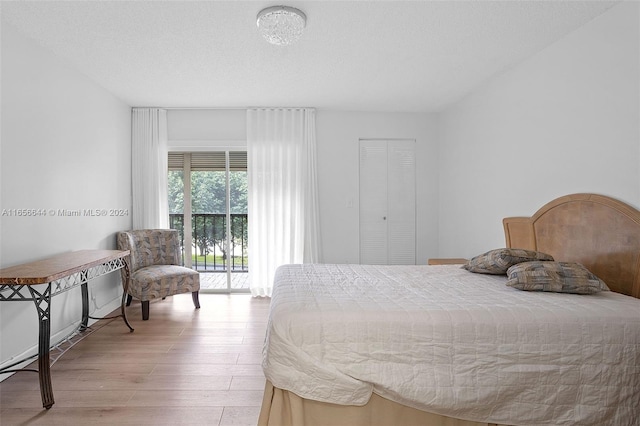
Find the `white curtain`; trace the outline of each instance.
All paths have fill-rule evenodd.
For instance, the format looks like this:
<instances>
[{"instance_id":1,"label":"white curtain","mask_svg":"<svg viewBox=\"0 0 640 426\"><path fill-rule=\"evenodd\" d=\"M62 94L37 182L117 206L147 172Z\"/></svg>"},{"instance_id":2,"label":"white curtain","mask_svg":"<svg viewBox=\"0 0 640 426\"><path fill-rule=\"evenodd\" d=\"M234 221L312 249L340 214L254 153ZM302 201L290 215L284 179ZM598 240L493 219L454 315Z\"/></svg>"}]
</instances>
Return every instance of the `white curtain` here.
<instances>
[{"instance_id":1,"label":"white curtain","mask_svg":"<svg viewBox=\"0 0 640 426\"><path fill-rule=\"evenodd\" d=\"M132 213L133 229L145 229L168 228L168 205L167 184L168 166L166 110L154 108L132 108L132 192L133 202Z\"/></svg>"},{"instance_id":2,"label":"white curtain","mask_svg":"<svg viewBox=\"0 0 640 426\"><path fill-rule=\"evenodd\" d=\"M275 271L279 265L295 263L320 263L320 243L316 165L315 109L249 109L247 114L248 186L250 285L252 296L271 296Z\"/></svg>"}]
</instances>

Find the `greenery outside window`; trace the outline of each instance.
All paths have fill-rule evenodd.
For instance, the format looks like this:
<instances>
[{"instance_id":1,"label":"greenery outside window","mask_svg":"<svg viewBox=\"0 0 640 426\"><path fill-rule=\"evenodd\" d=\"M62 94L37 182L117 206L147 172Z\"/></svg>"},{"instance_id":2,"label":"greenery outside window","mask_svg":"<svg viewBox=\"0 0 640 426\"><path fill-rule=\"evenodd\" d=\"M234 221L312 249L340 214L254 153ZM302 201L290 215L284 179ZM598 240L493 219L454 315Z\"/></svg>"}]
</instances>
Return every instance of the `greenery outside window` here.
<instances>
[{"instance_id":1,"label":"greenery outside window","mask_svg":"<svg viewBox=\"0 0 640 426\"><path fill-rule=\"evenodd\" d=\"M218 151L214 152L169 152L168 190L170 227L180 230L183 241L183 264L204 273L227 274L227 286L223 290L244 290L245 285L234 283L234 273L248 273L249 261L247 254L248 242L247 217L247 157L245 151Z\"/></svg>"}]
</instances>

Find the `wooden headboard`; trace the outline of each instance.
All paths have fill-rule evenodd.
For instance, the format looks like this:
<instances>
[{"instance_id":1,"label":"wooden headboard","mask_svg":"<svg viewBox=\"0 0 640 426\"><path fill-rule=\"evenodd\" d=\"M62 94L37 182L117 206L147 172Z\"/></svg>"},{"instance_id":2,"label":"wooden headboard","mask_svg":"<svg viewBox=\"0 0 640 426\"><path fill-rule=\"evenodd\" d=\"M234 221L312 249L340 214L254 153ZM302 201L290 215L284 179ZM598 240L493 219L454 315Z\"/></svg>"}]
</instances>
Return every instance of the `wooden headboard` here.
<instances>
[{"instance_id":1,"label":"wooden headboard","mask_svg":"<svg viewBox=\"0 0 640 426\"><path fill-rule=\"evenodd\" d=\"M593 194L573 194L558 198L546 204L531 217L512 217L503 219L507 247L536 250L552 255L556 261L579 262L605 282L611 290L638 298L640 298L640 211L620 201L605 196Z\"/></svg>"}]
</instances>

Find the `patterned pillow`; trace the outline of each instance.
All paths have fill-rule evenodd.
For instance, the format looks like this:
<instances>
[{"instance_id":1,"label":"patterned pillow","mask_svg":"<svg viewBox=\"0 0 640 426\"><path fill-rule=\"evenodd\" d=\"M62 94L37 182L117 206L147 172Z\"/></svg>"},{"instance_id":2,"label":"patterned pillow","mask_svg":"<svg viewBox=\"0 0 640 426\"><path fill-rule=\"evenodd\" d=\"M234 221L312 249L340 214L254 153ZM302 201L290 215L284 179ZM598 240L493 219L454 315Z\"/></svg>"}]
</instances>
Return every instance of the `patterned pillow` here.
<instances>
[{"instance_id":1,"label":"patterned pillow","mask_svg":"<svg viewBox=\"0 0 640 426\"><path fill-rule=\"evenodd\" d=\"M605 283L581 264L572 262L545 262L534 261L516 264L507 270L508 278L507 285L521 290L554 292L584 294L591 294L603 291L608 291L609 289Z\"/></svg>"},{"instance_id":2,"label":"patterned pillow","mask_svg":"<svg viewBox=\"0 0 640 426\"><path fill-rule=\"evenodd\" d=\"M538 260L543 261L554 261L553 257L545 253L523 249L502 248L489 251L473 258L461 267L471 272L497 275L506 274L509 267L519 263Z\"/></svg>"}]
</instances>

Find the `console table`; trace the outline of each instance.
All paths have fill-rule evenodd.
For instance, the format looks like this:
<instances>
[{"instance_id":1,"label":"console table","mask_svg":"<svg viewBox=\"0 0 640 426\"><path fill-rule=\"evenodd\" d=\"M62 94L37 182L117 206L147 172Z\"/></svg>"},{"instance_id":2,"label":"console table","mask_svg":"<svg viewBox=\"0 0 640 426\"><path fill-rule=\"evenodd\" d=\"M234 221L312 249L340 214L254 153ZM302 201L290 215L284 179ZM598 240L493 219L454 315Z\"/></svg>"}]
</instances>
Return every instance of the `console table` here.
<instances>
[{"instance_id":1,"label":"console table","mask_svg":"<svg viewBox=\"0 0 640 426\"><path fill-rule=\"evenodd\" d=\"M38 369L39 379L43 408L50 409L54 402L50 371L51 364L50 359L50 310L52 297L81 285L82 309L82 319L78 328L63 340L70 345L61 355L76 343L69 343L75 336L79 336L88 330L89 306L87 282L92 279L122 269L127 277L129 273L127 262L130 251L112 250L82 250L62 254L41 260L5 268L0 270L0 301L34 301L39 320ZM132 333L133 329L126 316L125 305L128 280L124 280L120 316ZM29 357L1 369L2 373L22 371L27 369L9 370L11 368L33 357Z\"/></svg>"}]
</instances>

